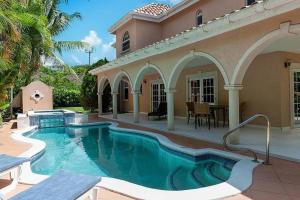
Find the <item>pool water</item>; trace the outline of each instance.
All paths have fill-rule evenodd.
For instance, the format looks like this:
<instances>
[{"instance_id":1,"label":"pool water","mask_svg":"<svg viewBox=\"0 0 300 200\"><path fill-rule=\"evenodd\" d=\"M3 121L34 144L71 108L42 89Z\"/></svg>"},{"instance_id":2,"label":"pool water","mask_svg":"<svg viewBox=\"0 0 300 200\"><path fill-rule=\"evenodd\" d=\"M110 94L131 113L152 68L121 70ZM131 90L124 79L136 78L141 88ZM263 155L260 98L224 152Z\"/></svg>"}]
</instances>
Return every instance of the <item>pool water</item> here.
<instances>
[{"instance_id":1,"label":"pool water","mask_svg":"<svg viewBox=\"0 0 300 200\"><path fill-rule=\"evenodd\" d=\"M107 125L78 128L72 128L68 127L60 128L50 128L40 129L29 137L44 141L47 146L43 155L32 163L31 167L33 172L46 175L50 175L61 169L92 175L111 177L127 181L147 187L165 190L182 190L199 188L217 184L226 181L230 176L232 168L237 161L210 154L194 157L170 150L163 146L155 139L150 137L123 131L122 132L110 130Z\"/></svg>"}]
</instances>

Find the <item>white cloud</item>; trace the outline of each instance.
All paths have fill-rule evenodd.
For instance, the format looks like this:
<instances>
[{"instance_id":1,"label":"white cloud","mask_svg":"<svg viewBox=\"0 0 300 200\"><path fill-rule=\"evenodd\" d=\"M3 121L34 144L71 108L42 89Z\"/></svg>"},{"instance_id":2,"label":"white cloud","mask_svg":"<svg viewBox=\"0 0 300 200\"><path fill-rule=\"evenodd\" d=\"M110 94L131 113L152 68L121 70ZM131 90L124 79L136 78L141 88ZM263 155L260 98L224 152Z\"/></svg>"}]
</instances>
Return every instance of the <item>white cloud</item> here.
<instances>
[{"instance_id":1,"label":"white cloud","mask_svg":"<svg viewBox=\"0 0 300 200\"><path fill-rule=\"evenodd\" d=\"M72 60L77 64L82 64L82 63L78 57L74 55L71 55Z\"/></svg>"},{"instance_id":2,"label":"white cloud","mask_svg":"<svg viewBox=\"0 0 300 200\"><path fill-rule=\"evenodd\" d=\"M114 37L113 40L111 42L103 44L102 47L102 51L104 54L108 54L115 50L114 47L111 46L116 42L116 40Z\"/></svg>"},{"instance_id":3,"label":"white cloud","mask_svg":"<svg viewBox=\"0 0 300 200\"><path fill-rule=\"evenodd\" d=\"M89 43L93 48L94 46L94 51L91 56L92 62L95 62L105 57L110 60L114 59L116 55L115 50L116 49L111 46L116 42L116 38L112 38L111 42L103 42L103 39L97 35L97 32L93 30L92 29L89 33L89 35L85 36L85 38L81 41ZM71 56L73 61L77 64L82 64L77 61L81 61L78 59L79 58L74 56ZM81 52L85 52L84 50Z\"/></svg>"},{"instance_id":4,"label":"white cloud","mask_svg":"<svg viewBox=\"0 0 300 200\"><path fill-rule=\"evenodd\" d=\"M81 41L88 43L92 46L94 47L98 46L102 44L102 39L98 37L97 32L93 30L92 29L89 33L89 35L85 36L85 38Z\"/></svg>"}]
</instances>

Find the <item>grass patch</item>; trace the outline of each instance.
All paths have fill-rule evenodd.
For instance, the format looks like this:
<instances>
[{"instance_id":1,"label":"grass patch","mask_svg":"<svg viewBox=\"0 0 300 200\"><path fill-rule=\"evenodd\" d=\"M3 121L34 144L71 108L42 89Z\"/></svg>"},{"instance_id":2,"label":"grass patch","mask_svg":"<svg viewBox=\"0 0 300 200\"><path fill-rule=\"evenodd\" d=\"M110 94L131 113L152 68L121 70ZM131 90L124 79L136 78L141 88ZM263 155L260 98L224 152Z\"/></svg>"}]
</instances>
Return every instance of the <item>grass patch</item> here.
<instances>
[{"instance_id":1,"label":"grass patch","mask_svg":"<svg viewBox=\"0 0 300 200\"><path fill-rule=\"evenodd\" d=\"M82 107L57 107L54 109L63 109L73 111L77 113L80 113L87 114L91 113L91 110L86 110Z\"/></svg>"}]
</instances>

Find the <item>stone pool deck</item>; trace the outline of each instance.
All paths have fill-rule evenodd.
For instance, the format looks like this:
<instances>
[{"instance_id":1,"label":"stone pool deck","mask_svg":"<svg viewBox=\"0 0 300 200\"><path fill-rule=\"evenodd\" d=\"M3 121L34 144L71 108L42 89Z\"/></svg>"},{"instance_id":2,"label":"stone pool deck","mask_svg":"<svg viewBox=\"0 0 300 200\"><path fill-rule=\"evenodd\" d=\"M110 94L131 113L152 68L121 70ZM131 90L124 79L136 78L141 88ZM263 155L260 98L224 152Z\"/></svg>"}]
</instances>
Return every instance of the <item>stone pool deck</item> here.
<instances>
[{"instance_id":1,"label":"stone pool deck","mask_svg":"<svg viewBox=\"0 0 300 200\"><path fill-rule=\"evenodd\" d=\"M253 183L249 189L242 194L228 198L226 199L235 200L239 199L243 200L247 199L264 200L293 200L300 199L300 163L285 160L271 157L271 161L272 165L267 166L261 165L255 169L253 177ZM0 130L0 152L14 156L20 155L23 152L30 148L30 145L18 142L14 140L10 137L11 131L16 130L16 121L11 121L3 126ZM151 131L165 136L174 142L192 148L215 148L224 150L221 145L211 143L172 134L167 132L155 130L136 125L124 123L119 123L120 127L137 129ZM133 198L104 189L100 189L99 200L129 200ZM15 190L8 194L8 198L13 195L30 187L30 185L19 184ZM8 177L0 177L0 188L8 184ZM107 121L107 119L98 118L95 114L90 117L90 122L101 121Z\"/></svg>"}]
</instances>

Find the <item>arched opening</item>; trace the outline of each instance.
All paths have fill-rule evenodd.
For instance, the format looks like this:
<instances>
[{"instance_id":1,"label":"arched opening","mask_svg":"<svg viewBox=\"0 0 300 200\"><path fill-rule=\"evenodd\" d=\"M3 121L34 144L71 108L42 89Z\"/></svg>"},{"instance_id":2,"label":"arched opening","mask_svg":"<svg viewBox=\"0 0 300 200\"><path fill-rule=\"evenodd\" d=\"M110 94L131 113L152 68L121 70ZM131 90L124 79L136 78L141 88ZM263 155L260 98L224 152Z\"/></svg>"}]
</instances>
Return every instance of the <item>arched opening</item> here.
<instances>
[{"instance_id":1,"label":"arched opening","mask_svg":"<svg viewBox=\"0 0 300 200\"><path fill-rule=\"evenodd\" d=\"M288 130L294 127L300 127L300 83L297 82L300 81L300 47L299 49L300 36L299 25L290 26L290 23L281 24L280 29L271 32L260 39L249 48L243 56L236 68L231 83L234 84L243 84L243 89L240 93L240 101L245 104L242 118L246 118L257 113L261 113L265 114L270 118L272 127L278 127L278 130ZM255 121L253 124L257 126L263 125L263 121Z\"/></svg>"},{"instance_id":2,"label":"arched opening","mask_svg":"<svg viewBox=\"0 0 300 200\"><path fill-rule=\"evenodd\" d=\"M117 105L118 113L126 113L133 112L133 105L132 88L132 82L130 77L128 73L124 71L120 71L122 72L117 73L114 79L112 89L112 93L118 94L117 101Z\"/></svg>"},{"instance_id":3,"label":"arched opening","mask_svg":"<svg viewBox=\"0 0 300 200\"><path fill-rule=\"evenodd\" d=\"M145 114L157 111L161 108L162 112L162 116L150 116L149 119L164 119L166 116L166 109L167 99L165 90L166 88L166 82L164 76L160 70L156 65L148 64L143 67L138 72L134 83L133 92L137 93L139 94L138 101L139 102L138 109L140 113L145 113Z\"/></svg>"},{"instance_id":4,"label":"arched opening","mask_svg":"<svg viewBox=\"0 0 300 200\"><path fill-rule=\"evenodd\" d=\"M168 85L169 89L175 91L174 106L174 116L180 118L187 118L188 123L190 122L190 118L194 118L196 110L195 106L202 105L200 106L205 106L209 113L205 117L209 128L210 126L210 120L217 127L219 122L223 121L224 126L228 119L227 115L228 93L223 87L229 83L227 75L220 62L209 54L201 52L192 52L185 56L178 61L171 74ZM194 120L196 128L199 124Z\"/></svg>"},{"instance_id":5,"label":"arched opening","mask_svg":"<svg viewBox=\"0 0 300 200\"><path fill-rule=\"evenodd\" d=\"M108 78L106 77L104 77L100 79L98 83L98 103L99 115L112 112L112 101L111 90L111 86Z\"/></svg>"}]
</instances>

